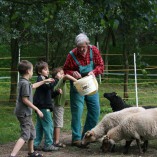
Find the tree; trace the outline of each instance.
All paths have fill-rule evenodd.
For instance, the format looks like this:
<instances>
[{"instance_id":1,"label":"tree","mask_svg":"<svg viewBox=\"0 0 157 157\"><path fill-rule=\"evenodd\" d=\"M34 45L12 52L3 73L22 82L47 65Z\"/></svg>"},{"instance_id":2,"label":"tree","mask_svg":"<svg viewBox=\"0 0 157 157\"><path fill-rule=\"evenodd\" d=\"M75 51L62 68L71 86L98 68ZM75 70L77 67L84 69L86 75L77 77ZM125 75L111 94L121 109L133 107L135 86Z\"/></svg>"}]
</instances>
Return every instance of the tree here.
<instances>
[{"instance_id":1,"label":"tree","mask_svg":"<svg viewBox=\"0 0 157 157\"><path fill-rule=\"evenodd\" d=\"M129 63L129 55L133 54L135 51L139 56L139 38L146 28L149 28L150 23L152 23L156 16L156 8L157 2L154 0L148 0L150 1L144 0L127 0L129 1L123 0L99 0L95 1L87 0L86 2L94 7L93 8L93 9L95 13L94 15L101 21L101 25L104 26L105 32L106 32L106 36L103 44L108 54L108 48L111 40L112 40L114 44L116 38L121 39L123 54L123 64L125 72L124 73L124 98L128 98L128 85ZM117 30L118 34L116 37L113 30Z\"/></svg>"},{"instance_id":2,"label":"tree","mask_svg":"<svg viewBox=\"0 0 157 157\"><path fill-rule=\"evenodd\" d=\"M120 24L120 33L122 34L123 46L123 59L125 72L124 73L124 98L128 98L128 84L129 64L129 55L133 55L133 53L137 53L135 54L139 55L139 38L145 29L145 28L149 26L151 20L148 20L155 17L155 14L153 13L155 1L154 0L146 1L147 0L141 1L143 0L135 1L130 0L128 1L123 0L121 1L119 18ZM146 18L147 16L147 20Z\"/></svg>"},{"instance_id":3,"label":"tree","mask_svg":"<svg viewBox=\"0 0 157 157\"><path fill-rule=\"evenodd\" d=\"M12 58L11 63L11 80L10 97L10 101L15 101L16 95L17 83L16 85L17 79L17 67L18 63L19 47L20 45L25 44L24 43L28 37L32 36L36 36L36 34L45 34L45 25L44 21L46 17L43 16L47 13L45 13L44 7L50 3L54 4L57 2L55 1L51 1L47 0L43 1L35 1L37 0L31 1L27 1L11 0L7 0L5 1L1 0L0 3L0 8L2 12L1 16L0 17L1 18L3 22L4 34L8 36L8 42L10 43L11 55ZM6 27L7 29L4 28Z\"/></svg>"},{"instance_id":4,"label":"tree","mask_svg":"<svg viewBox=\"0 0 157 157\"><path fill-rule=\"evenodd\" d=\"M141 37L143 40L143 32L155 23L155 19L156 11L155 13L156 1L154 0L127 0L129 1L121 0L77 0L79 1L71 0L66 1L48 0L30 0L26 1L22 0L0 0L0 9L2 13L0 16L1 22L0 32L4 32L0 37L1 40L3 38L9 42L11 46L12 58L12 63L11 70L16 71L18 60L18 47L26 42L24 41L32 42L36 40L42 41L45 45L45 52L47 61L49 61L50 65L56 66L64 64L65 57L67 53L73 46L75 37L78 33L83 32L87 33L91 40L91 43L96 43L99 41L101 52L105 51L107 55L110 51L109 49L110 43L115 46L117 41L122 45L124 70L126 69L124 77L124 97L128 98L128 88L129 56L135 52L140 52L140 45ZM14 84L17 79L17 72L12 72L11 75L11 87L10 100L16 98L11 96L16 92L16 84ZM106 55L106 63L109 61Z\"/></svg>"}]
</instances>

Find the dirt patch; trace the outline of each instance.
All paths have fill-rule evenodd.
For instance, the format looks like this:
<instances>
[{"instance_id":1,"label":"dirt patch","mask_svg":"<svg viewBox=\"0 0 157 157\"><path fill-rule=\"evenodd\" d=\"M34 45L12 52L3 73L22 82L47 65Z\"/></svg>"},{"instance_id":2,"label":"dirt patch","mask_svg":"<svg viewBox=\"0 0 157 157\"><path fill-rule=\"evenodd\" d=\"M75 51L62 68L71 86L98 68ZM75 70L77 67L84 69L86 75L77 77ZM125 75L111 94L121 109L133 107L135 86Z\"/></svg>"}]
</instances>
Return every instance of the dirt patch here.
<instances>
[{"instance_id":1,"label":"dirt patch","mask_svg":"<svg viewBox=\"0 0 157 157\"><path fill-rule=\"evenodd\" d=\"M69 133L62 133L61 138L61 142L65 143L67 145L66 147L54 152L42 152L44 155L44 157L83 157L88 157L86 156L95 157L114 157L112 156L119 157L138 157L138 149L135 143L133 143L129 151L129 154L127 155L123 155L123 150L124 142L119 143L116 147L116 152L114 153L110 153L104 154L100 149L101 143L98 142L90 144L88 149L83 149L71 146L71 134ZM11 142L11 143L0 145L0 157L8 157L14 146L15 142ZM154 147L155 144L150 143L148 149L148 151L144 154L141 156L146 157L157 157L157 148ZM18 157L27 157L27 145L25 145L20 151L18 155Z\"/></svg>"}]
</instances>

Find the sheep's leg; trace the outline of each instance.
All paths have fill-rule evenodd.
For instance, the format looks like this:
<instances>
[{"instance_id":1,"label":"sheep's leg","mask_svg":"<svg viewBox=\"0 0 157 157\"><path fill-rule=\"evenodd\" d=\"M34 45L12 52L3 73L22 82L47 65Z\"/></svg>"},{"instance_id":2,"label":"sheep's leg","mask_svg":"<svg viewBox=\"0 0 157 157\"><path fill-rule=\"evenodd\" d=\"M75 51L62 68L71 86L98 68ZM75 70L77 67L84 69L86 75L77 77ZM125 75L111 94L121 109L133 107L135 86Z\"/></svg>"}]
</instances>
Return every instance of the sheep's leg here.
<instances>
[{"instance_id":1,"label":"sheep's leg","mask_svg":"<svg viewBox=\"0 0 157 157\"><path fill-rule=\"evenodd\" d=\"M145 140L142 147L143 147L143 152L146 152L148 147L148 140Z\"/></svg>"},{"instance_id":2,"label":"sheep's leg","mask_svg":"<svg viewBox=\"0 0 157 157\"><path fill-rule=\"evenodd\" d=\"M139 155L141 155L143 153L141 148L140 141L139 139L136 139L136 141L139 151Z\"/></svg>"},{"instance_id":3,"label":"sheep's leg","mask_svg":"<svg viewBox=\"0 0 157 157\"><path fill-rule=\"evenodd\" d=\"M127 140L124 148L123 154L128 154L128 152L130 145L132 142L132 140L128 141Z\"/></svg>"},{"instance_id":4,"label":"sheep's leg","mask_svg":"<svg viewBox=\"0 0 157 157\"><path fill-rule=\"evenodd\" d=\"M115 144L113 144L110 149L110 152L114 153L115 151Z\"/></svg>"}]
</instances>

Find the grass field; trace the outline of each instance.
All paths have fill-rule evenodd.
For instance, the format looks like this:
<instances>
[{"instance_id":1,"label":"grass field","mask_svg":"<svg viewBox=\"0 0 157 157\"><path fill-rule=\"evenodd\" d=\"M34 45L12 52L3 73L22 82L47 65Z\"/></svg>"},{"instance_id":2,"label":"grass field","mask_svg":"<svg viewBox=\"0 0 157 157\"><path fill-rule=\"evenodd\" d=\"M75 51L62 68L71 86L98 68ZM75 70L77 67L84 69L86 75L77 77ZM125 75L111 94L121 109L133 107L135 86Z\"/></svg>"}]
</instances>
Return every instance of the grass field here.
<instances>
[{"instance_id":1,"label":"grass field","mask_svg":"<svg viewBox=\"0 0 157 157\"><path fill-rule=\"evenodd\" d=\"M9 85L3 84L0 83L0 92L4 94L0 97L1 102L0 119L0 128L1 132L0 137L0 144L8 143L8 142L17 140L18 139L20 130L18 122L14 114L13 114L15 103L10 103L8 102L9 94ZM112 111L109 104L109 101L103 97L103 93L106 92L113 92L113 91L117 92L119 96L123 97L123 83L120 82L120 78L118 82L117 79L112 79L108 80L104 80L99 86L100 99L101 109L101 114L100 119L106 114ZM144 105L152 105L157 106L156 100L157 101L156 91L156 87L157 87L156 83L152 84L146 83L146 82L143 84L139 84L138 90L139 92L139 106ZM70 132L71 121L71 117L69 103L65 106L64 122L64 126L62 130L62 131L66 132ZM134 85L132 80L130 80L130 83L128 88L129 90L129 98L127 102L127 103L133 105L131 106L136 106ZM69 87L67 90L67 101L69 102ZM85 118L85 114L83 114L82 123L84 123ZM35 121L35 114L33 114L34 123ZM86 112L86 108L85 106L85 111L83 112ZM6 100L4 101L1 100Z\"/></svg>"},{"instance_id":2,"label":"grass field","mask_svg":"<svg viewBox=\"0 0 157 157\"><path fill-rule=\"evenodd\" d=\"M9 103L10 83L10 79L0 79L0 128L1 132L0 137L0 144L1 144L16 140L19 136L20 128L15 116L13 113L15 103ZM102 78L102 82L99 86L100 99L101 109L101 113L100 120L106 113L111 112L111 107L110 109L109 102L103 96L103 92L117 92L119 96L123 97L123 76L105 76ZM157 85L156 77L150 78L146 76L141 76L138 80L138 88L139 106L146 105L152 105L157 106L157 97L156 93ZM4 68L10 68L11 63L11 59L6 58L11 56L10 49L8 46L0 45L0 76L10 76L10 71ZM31 57L32 55L37 57L29 59L31 62L35 63L38 57L38 56L42 56L44 51L43 47L39 44L37 45L33 45L22 47L21 52L21 57ZM134 78L130 76L129 81L128 89L129 97L127 103L133 106L137 105L136 104L135 95ZM71 118L70 109L69 105L65 106L64 125L63 131L70 131L70 124ZM156 54L157 48L155 45L150 45L142 48L143 54ZM122 59L112 55L109 59L109 65L122 65ZM143 61L148 63L151 66L157 66L156 62L157 56L153 56L149 57L143 57ZM118 52L116 51L121 51L116 49L111 49L113 55ZM152 69L146 71L149 73L155 73ZM69 102L69 92L67 89L67 98ZM33 114L34 123L35 121L35 114ZM84 123L85 114L83 114L83 121ZM30 81L35 82L35 80L33 79ZM137 72L140 73L141 69ZM117 67L113 67L116 69L117 71ZM132 60L131 64L134 62ZM86 108L85 111L86 113Z\"/></svg>"}]
</instances>

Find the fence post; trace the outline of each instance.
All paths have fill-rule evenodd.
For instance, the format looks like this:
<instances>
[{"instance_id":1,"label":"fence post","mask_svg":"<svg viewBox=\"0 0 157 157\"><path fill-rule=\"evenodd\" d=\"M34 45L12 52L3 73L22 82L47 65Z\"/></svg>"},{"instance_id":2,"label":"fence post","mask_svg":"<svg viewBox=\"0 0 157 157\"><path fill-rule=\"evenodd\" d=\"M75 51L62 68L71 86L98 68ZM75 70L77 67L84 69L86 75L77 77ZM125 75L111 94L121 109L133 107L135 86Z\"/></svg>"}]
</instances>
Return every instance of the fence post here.
<instances>
[{"instance_id":1,"label":"fence post","mask_svg":"<svg viewBox=\"0 0 157 157\"><path fill-rule=\"evenodd\" d=\"M136 67L136 54L134 52L134 67L135 81L135 86L136 100L136 105L138 108L138 98L137 85L137 80Z\"/></svg>"},{"instance_id":2,"label":"fence post","mask_svg":"<svg viewBox=\"0 0 157 157\"><path fill-rule=\"evenodd\" d=\"M19 51L18 60L18 64L20 61L20 57L21 49L19 45ZM20 76L18 71L17 84L19 82L19 78Z\"/></svg>"}]
</instances>

